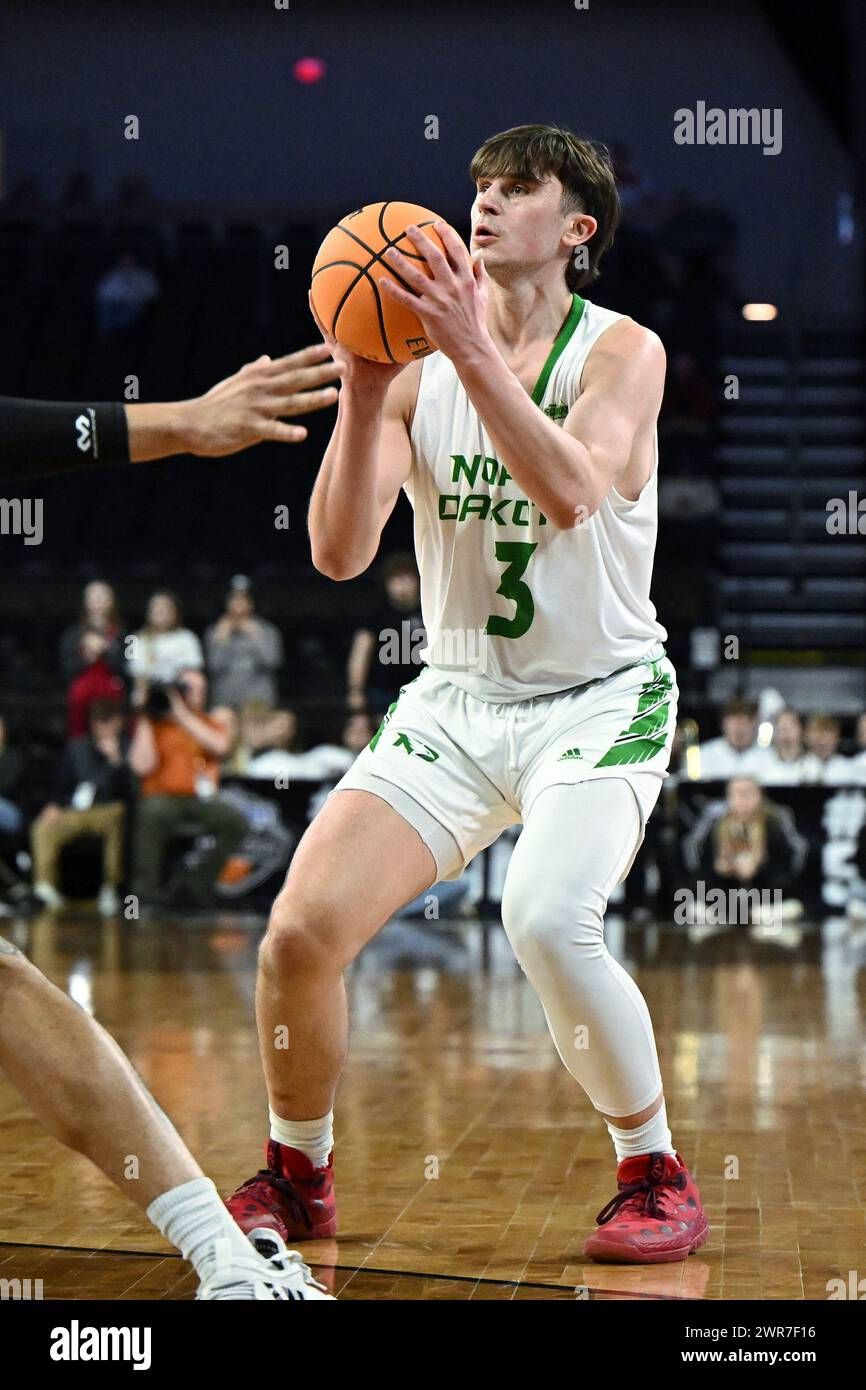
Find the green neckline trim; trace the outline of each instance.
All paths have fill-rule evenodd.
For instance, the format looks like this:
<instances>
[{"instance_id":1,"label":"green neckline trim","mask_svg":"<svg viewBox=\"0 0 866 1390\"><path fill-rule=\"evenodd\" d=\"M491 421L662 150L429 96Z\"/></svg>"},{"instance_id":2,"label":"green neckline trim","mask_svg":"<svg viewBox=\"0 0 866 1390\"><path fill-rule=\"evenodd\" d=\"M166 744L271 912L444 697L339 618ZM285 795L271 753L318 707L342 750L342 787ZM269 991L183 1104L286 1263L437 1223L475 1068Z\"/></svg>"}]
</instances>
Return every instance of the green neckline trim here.
<instances>
[{"instance_id":1,"label":"green neckline trim","mask_svg":"<svg viewBox=\"0 0 866 1390\"><path fill-rule=\"evenodd\" d=\"M535 404L540 406L549 378L554 366L580 322L586 302L577 294L573 293L571 307L558 333L532 392L532 399Z\"/></svg>"}]
</instances>

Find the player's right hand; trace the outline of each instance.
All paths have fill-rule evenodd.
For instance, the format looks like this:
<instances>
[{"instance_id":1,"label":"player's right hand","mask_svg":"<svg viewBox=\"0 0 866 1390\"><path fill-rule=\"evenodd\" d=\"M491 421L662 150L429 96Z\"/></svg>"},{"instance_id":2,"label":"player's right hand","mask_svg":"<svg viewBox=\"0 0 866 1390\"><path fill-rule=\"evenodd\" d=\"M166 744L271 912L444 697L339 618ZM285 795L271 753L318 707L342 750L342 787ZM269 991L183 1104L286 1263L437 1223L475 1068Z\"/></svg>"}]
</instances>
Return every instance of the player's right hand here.
<instances>
[{"instance_id":1,"label":"player's right hand","mask_svg":"<svg viewBox=\"0 0 866 1390\"><path fill-rule=\"evenodd\" d=\"M338 368L343 387L353 390L363 390L366 395L378 391L384 397L390 383L409 363L380 363L361 357L340 343L324 326L314 308L311 292L307 294L311 313Z\"/></svg>"}]
</instances>

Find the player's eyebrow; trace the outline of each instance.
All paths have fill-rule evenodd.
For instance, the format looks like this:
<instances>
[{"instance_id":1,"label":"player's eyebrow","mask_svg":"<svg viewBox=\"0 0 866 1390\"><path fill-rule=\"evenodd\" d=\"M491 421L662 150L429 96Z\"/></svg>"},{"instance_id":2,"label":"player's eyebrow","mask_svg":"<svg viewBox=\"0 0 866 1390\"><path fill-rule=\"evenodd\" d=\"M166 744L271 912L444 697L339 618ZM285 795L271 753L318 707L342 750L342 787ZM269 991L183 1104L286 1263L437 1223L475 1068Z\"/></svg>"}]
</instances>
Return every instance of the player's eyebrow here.
<instances>
[{"instance_id":1,"label":"player's eyebrow","mask_svg":"<svg viewBox=\"0 0 866 1390\"><path fill-rule=\"evenodd\" d=\"M492 181L492 177L500 177L504 183L511 184L517 183L529 185L540 186L541 180L531 175L522 176L517 174L492 176L488 174L479 174L475 180L476 184L485 181Z\"/></svg>"}]
</instances>

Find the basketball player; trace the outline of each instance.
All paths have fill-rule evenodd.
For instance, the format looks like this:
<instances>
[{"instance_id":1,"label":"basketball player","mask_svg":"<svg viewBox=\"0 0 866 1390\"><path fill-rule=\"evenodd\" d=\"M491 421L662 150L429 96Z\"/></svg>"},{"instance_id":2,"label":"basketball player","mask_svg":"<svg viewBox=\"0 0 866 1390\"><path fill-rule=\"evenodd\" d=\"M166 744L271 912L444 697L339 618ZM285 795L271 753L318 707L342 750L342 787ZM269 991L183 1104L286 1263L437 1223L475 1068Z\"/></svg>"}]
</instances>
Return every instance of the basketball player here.
<instances>
[{"instance_id":1,"label":"basketball player","mask_svg":"<svg viewBox=\"0 0 866 1390\"><path fill-rule=\"evenodd\" d=\"M230 1217L217 1192L114 1040L88 1015L43 976L12 943L0 935L0 1070L27 1100L38 1119L56 1139L92 1160L146 1215L195 1267L200 1280L197 1297L206 1300L331 1300L295 1251L288 1250L272 1228L244 1234ZM279 417L301 415L334 402L336 391L321 385L338 375L326 345L319 344L274 361L264 355L196 400L166 404L73 404L0 398L0 473L19 481L94 464L137 462L186 451L212 457L230 454L266 439L294 443L306 437L306 429L284 423Z\"/></svg>"},{"instance_id":2,"label":"basketball player","mask_svg":"<svg viewBox=\"0 0 866 1390\"><path fill-rule=\"evenodd\" d=\"M271 1107L267 1165L227 1203L241 1226L272 1226L285 1238L334 1235L332 1105L348 1039L343 969L399 907L440 879L452 879L509 825L523 822L504 888L502 918L514 951L540 999L560 1058L606 1122L616 1150L618 1189L583 1248L591 1258L638 1263L679 1260L704 1243L708 1230L697 1187L671 1141L651 1020L638 986L606 950L602 924L609 893L627 875L666 773L676 715L676 679L649 595L657 524L656 424L666 370L662 345L651 331L582 297L614 235L620 207L607 151L556 126L521 126L488 139L473 158L472 262L454 231L437 222L445 255L416 229L409 233L432 278L396 250L386 252L382 292L415 311L437 352L405 367L373 364L348 353L319 325L342 373L337 423L312 492L309 520L313 564L336 581L367 570L401 487L413 505L427 644L424 671L401 691L378 731L307 830L274 906L260 956L256 1015ZM290 1029L291 1049L273 1046L282 1026Z\"/></svg>"}]
</instances>

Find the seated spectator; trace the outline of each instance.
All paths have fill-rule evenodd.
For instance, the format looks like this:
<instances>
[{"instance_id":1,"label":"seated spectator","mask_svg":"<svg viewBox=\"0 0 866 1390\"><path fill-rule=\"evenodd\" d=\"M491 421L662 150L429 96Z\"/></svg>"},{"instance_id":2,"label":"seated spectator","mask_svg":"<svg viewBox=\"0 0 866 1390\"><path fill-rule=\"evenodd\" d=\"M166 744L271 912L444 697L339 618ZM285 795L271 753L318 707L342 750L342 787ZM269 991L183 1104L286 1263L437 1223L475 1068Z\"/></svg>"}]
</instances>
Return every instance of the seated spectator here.
<instances>
[{"instance_id":1,"label":"seated spectator","mask_svg":"<svg viewBox=\"0 0 866 1390\"><path fill-rule=\"evenodd\" d=\"M272 780L283 778L293 780L323 781L333 783L348 769L373 735L374 729L372 717L364 711L353 711L344 724L341 743L322 743L306 751L293 752L277 746L259 752L248 760L245 776ZM287 736L292 726L287 724Z\"/></svg>"},{"instance_id":2,"label":"seated spectator","mask_svg":"<svg viewBox=\"0 0 866 1390\"><path fill-rule=\"evenodd\" d=\"M267 708L273 708L277 702L276 674L283 662L283 645L280 633L274 625L256 616L250 581L246 576L238 575L231 582L224 614L207 631L205 637L206 658L214 703L238 710L247 702L255 701Z\"/></svg>"},{"instance_id":3,"label":"seated spectator","mask_svg":"<svg viewBox=\"0 0 866 1390\"><path fill-rule=\"evenodd\" d=\"M145 625L129 641L129 667L134 679L133 704L138 709L144 704L150 684L155 682L167 684L173 681L182 669L203 668L204 660L199 639L192 631L184 627L179 601L173 593L163 590L153 594L148 603Z\"/></svg>"},{"instance_id":4,"label":"seated spectator","mask_svg":"<svg viewBox=\"0 0 866 1390\"><path fill-rule=\"evenodd\" d=\"M23 760L20 750L9 743L6 719L0 714L0 835L15 836L21 831L23 824L23 814L18 804L18 790L22 779L23 769Z\"/></svg>"},{"instance_id":5,"label":"seated spectator","mask_svg":"<svg viewBox=\"0 0 866 1390\"><path fill-rule=\"evenodd\" d=\"M225 767L226 771L238 776L255 775L248 772L251 761L261 755L273 752L284 753L294 753L300 751L298 740L298 718L292 709L274 710L268 709L255 702L251 702L241 710L237 742L230 760Z\"/></svg>"},{"instance_id":6,"label":"seated spectator","mask_svg":"<svg viewBox=\"0 0 866 1390\"><path fill-rule=\"evenodd\" d=\"M708 889L759 891L775 893L788 889L799 875L805 861L807 841L797 833L790 809L769 802L755 779L737 775L728 782L725 802L712 802L705 810L684 844L684 860L691 868L701 873ZM802 915L802 903L792 898L783 904L779 917L790 920ZM752 912L752 922L758 925L765 925L762 912Z\"/></svg>"},{"instance_id":7,"label":"seated spectator","mask_svg":"<svg viewBox=\"0 0 866 1390\"><path fill-rule=\"evenodd\" d=\"M723 710L721 719L722 735L699 746L699 779L703 781L726 780L735 776L760 776L768 760L766 749L759 748L755 742L757 731L757 705L752 701L735 698L728 701Z\"/></svg>"},{"instance_id":8,"label":"seated spectator","mask_svg":"<svg viewBox=\"0 0 866 1390\"><path fill-rule=\"evenodd\" d=\"M852 770L855 774L858 783L866 782L866 713L862 713L858 719L856 729L856 742L857 750L851 759Z\"/></svg>"},{"instance_id":9,"label":"seated spectator","mask_svg":"<svg viewBox=\"0 0 866 1390\"><path fill-rule=\"evenodd\" d=\"M58 882L60 849L81 835L96 835L103 840L103 874L97 909L106 916L117 912L119 904L117 891L123 875L123 849L126 808L133 795L133 784L127 761L129 743L123 711L110 701L95 700L89 708L90 726L88 735L71 739L67 744L58 769L53 800L46 805L31 826L34 894L52 910L64 905Z\"/></svg>"},{"instance_id":10,"label":"seated spectator","mask_svg":"<svg viewBox=\"0 0 866 1390\"><path fill-rule=\"evenodd\" d=\"M84 588L81 611L78 620L64 631L60 645L60 663L67 686L67 733L70 738L86 737L89 731L89 708L94 700L110 700L119 707L125 702L127 671L123 649L122 628L113 587L103 581L92 581Z\"/></svg>"},{"instance_id":11,"label":"seated spectator","mask_svg":"<svg viewBox=\"0 0 866 1390\"><path fill-rule=\"evenodd\" d=\"M767 759L759 774L759 782L769 786L798 785L815 781L815 769L814 758L805 751L802 722L798 713L794 709L784 708L776 716L772 743L767 753Z\"/></svg>"},{"instance_id":12,"label":"seated spectator","mask_svg":"<svg viewBox=\"0 0 866 1390\"><path fill-rule=\"evenodd\" d=\"M247 822L236 810L217 799L221 763L230 754L235 738L235 716L231 710L219 706L207 713L207 680L201 669L187 668L177 674L177 685L156 693L136 722L128 761L141 782L135 816L133 852L133 890L144 908L174 905L184 899L194 908L213 905L213 887L225 862L244 837ZM194 870L180 870L167 885L163 883L165 853L172 837L190 830L211 836L214 845L199 857Z\"/></svg>"},{"instance_id":13,"label":"seated spectator","mask_svg":"<svg viewBox=\"0 0 866 1390\"><path fill-rule=\"evenodd\" d=\"M855 846L853 861L857 876L850 885L849 896L846 906L846 914L850 921L858 923L866 923L866 821L859 830Z\"/></svg>"},{"instance_id":14,"label":"seated spectator","mask_svg":"<svg viewBox=\"0 0 866 1390\"><path fill-rule=\"evenodd\" d=\"M858 782L858 769L852 765L852 760L838 752L841 733L840 721L833 716L817 714L810 717L806 724L805 741L810 754L813 773L811 780L826 785L843 785Z\"/></svg>"},{"instance_id":15,"label":"seated spectator","mask_svg":"<svg viewBox=\"0 0 866 1390\"><path fill-rule=\"evenodd\" d=\"M140 263L134 252L124 251L118 257L115 263L97 282L95 292L99 330L105 336L115 331L129 328L137 322L148 305L159 296L160 290L159 282L154 274Z\"/></svg>"},{"instance_id":16,"label":"seated spectator","mask_svg":"<svg viewBox=\"0 0 866 1390\"><path fill-rule=\"evenodd\" d=\"M369 708L380 717L396 699L402 686L415 679L424 667L419 655L426 642L420 607L420 590L417 569L412 555L393 554L385 563L383 573L386 593L370 620L355 632L347 665L347 704L350 709Z\"/></svg>"}]
</instances>

